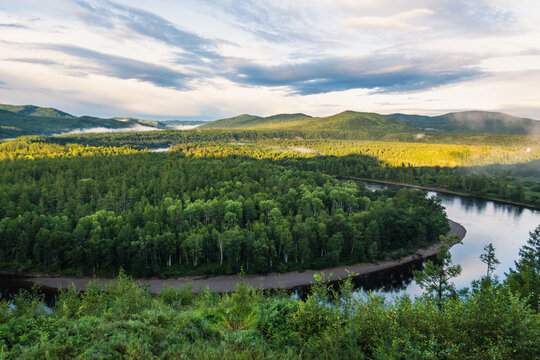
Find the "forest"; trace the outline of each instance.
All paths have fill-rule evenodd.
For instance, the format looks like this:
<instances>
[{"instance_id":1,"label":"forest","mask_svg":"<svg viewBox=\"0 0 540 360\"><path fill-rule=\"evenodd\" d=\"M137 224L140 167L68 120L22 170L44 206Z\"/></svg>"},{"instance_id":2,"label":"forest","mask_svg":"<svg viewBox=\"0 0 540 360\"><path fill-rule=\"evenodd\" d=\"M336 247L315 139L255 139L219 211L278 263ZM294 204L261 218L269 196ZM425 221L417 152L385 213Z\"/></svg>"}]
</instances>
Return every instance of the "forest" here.
<instances>
[{"instance_id":1,"label":"forest","mask_svg":"<svg viewBox=\"0 0 540 360\"><path fill-rule=\"evenodd\" d=\"M446 132L391 132L382 125L376 123L362 130L355 129L339 130L326 128L316 129L303 129L297 128L281 130L277 127L270 129L229 128L223 129L198 129L186 131L161 131L138 133L92 134L63 136L47 138L47 142L63 145L73 143L94 147L109 147L126 146L141 150L168 146L174 151L180 151L189 156L204 157L223 157L227 156L277 160L287 158L312 158L306 161L298 161L303 168L308 163L328 163L330 158L336 165L330 164L316 170L328 171L332 168L342 168L338 171L325 172L330 175L360 177L433 187L469 194L540 206L540 165L540 138L536 136L497 134L453 134ZM369 172L364 163L371 164ZM349 165L344 166L336 164L344 162ZM352 168L353 162L357 163L356 169Z\"/></svg>"},{"instance_id":2,"label":"forest","mask_svg":"<svg viewBox=\"0 0 540 360\"><path fill-rule=\"evenodd\" d=\"M192 273L237 273L241 267L248 272L282 271L306 268L321 268L342 263L355 263L402 256L435 240L448 229L447 219L439 200L425 196L422 191L398 190L372 192L353 182L341 182L323 173L248 159L197 159L173 152L169 153L143 153L113 157L104 156L6 161L0 162L0 258L2 269L16 271L42 271L78 274L112 274L123 268L130 274L138 276L165 275Z\"/></svg>"},{"instance_id":3,"label":"forest","mask_svg":"<svg viewBox=\"0 0 540 360\"><path fill-rule=\"evenodd\" d=\"M364 129L360 128L353 129L327 128L318 129L306 128L282 129L277 127L269 129L253 129L235 128L231 129L211 128L198 128L191 130L162 130L143 132L104 133L73 134L49 137L48 141L60 144L76 143L93 146L118 146L127 145L133 147L161 147L173 144L214 141L226 142L268 140L341 140L403 142L438 144L505 146L526 146L534 148L540 145L540 137L527 135L464 133L453 133L438 131L412 130L396 132L376 125Z\"/></svg>"},{"instance_id":4,"label":"forest","mask_svg":"<svg viewBox=\"0 0 540 360\"><path fill-rule=\"evenodd\" d=\"M524 163L535 160L540 158L540 149L520 146L457 145L453 144L432 144L401 142L366 141L338 140L277 140L261 140L254 142L243 141L229 142L191 142L172 146L172 151L181 151L189 155L222 157L231 156L244 156L256 158L305 157L324 156L340 157L350 155L363 155L375 158L390 167L409 166L445 167L449 168L462 167L483 166L495 164L502 165Z\"/></svg>"},{"instance_id":5,"label":"forest","mask_svg":"<svg viewBox=\"0 0 540 360\"><path fill-rule=\"evenodd\" d=\"M241 142L223 144L214 142L180 144L171 147L171 151L183 153L187 156L202 158L218 158L231 157L263 159L288 166L322 172L330 175L342 177L354 177L398 182L444 189L496 199L500 199L540 206L540 168L536 159L539 154L535 151L532 155L528 152L508 150L504 147L474 147L434 144L424 145L420 144L323 140L305 141L292 140L284 141L271 140L253 143ZM441 165L450 163L460 165L452 167ZM474 166L464 166L473 163L479 164Z\"/></svg>"},{"instance_id":6,"label":"forest","mask_svg":"<svg viewBox=\"0 0 540 360\"><path fill-rule=\"evenodd\" d=\"M26 159L31 160L37 158L58 158L73 157L96 156L108 156L132 154L139 152L127 146L117 147L107 147L85 146L78 144L72 144L60 145L48 142L45 137L35 136L23 136L11 141L0 143L0 161L5 160Z\"/></svg>"},{"instance_id":7,"label":"forest","mask_svg":"<svg viewBox=\"0 0 540 360\"><path fill-rule=\"evenodd\" d=\"M286 162L302 169L308 168L335 176L347 176L389 181L432 187L496 199L506 200L540 206L540 147L534 145L535 137L530 137L528 142L516 135L485 135L491 140L483 142L476 134L470 139L478 142L473 145L424 142L403 142L321 139L305 140L286 131L276 132L241 130L212 130L192 131L163 131L132 133L92 134L48 138L38 137L21 137L16 140L0 144L0 159L22 159L100 155L117 155L134 153L158 147L170 147L171 151L181 152L190 157L222 158L227 157L255 159ZM489 145L502 139L502 145Z\"/></svg>"}]
</instances>

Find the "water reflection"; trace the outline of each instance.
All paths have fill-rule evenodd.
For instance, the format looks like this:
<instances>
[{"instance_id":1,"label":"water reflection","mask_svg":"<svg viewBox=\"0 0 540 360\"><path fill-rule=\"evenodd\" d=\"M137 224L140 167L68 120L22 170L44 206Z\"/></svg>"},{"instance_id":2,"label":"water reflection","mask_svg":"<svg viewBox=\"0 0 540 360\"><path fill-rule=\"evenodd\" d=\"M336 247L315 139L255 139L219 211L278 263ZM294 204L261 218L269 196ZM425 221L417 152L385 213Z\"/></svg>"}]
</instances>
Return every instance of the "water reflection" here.
<instances>
[{"instance_id":1,"label":"water reflection","mask_svg":"<svg viewBox=\"0 0 540 360\"><path fill-rule=\"evenodd\" d=\"M461 224L466 228L467 232L462 244L450 248L454 263L462 265L462 275L453 280L458 288L469 286L472 281L480 278L485 274L486 268L479 258L485 245L492 243L496 250L496 255L500 262L494 274L502 279L519 257L518 253L520 248L529 239L529 232L535 229L540 223L540 211L534 210L512 205L471 197L466 197L429 191L428 196L435 195L441 198L442 204L446 209L449 218ZM405 293L411 295L416 295L422 292L413 281L405 285L401 291L391 293L400 295ZM383 189L389 186L382 184L369 182L365 184L369 190Z\"/></svg>"},{"instance_id":2,"label":"water reflection","mask_svg":"<svg viewBox=\"0 0 540 360\"><path fill-rule=\"evenodd\" d=\"M420 259L414 262L408 263L389 269L385 269L381 271L367 275L361 275L354 278L353 283L356 289L361 293L371 291L377 291L389 299L403 294L414 295L420 295L423 291L413 282L413 270L423 270L424 261ZM305 299L311 287L307 285L291 289L295 296L299 298ZM338 289L340 282L337 281L329 283ZM436 261L434 256L429 259Z\"/></svg>"}]
</instances>

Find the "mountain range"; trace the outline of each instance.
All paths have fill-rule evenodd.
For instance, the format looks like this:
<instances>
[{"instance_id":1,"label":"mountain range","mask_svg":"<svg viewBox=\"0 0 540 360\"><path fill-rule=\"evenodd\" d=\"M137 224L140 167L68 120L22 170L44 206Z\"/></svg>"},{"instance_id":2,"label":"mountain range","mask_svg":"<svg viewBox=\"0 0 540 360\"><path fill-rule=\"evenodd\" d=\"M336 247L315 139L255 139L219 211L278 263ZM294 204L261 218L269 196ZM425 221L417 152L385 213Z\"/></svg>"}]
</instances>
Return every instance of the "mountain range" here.
<instances>
[{"instance_id":1,"label":"mountain range","mask_svg":"<svg viewBox=\"0 0 540 360\"><path fill-rule=\"evenodd\" d=\"M171 120L167 121L145 120L129 117L102 118L89 116L77 116L52 108L47 108L30 105L0 105L0 139L11 138L24 135L50 135L74 132L102 132L143 131L163 129L182 129L196 127L208 129L292 130L317 131L335 131L399 133L408 133L422 131L435 131L461 133L516 134L540 135L540 121L517 117L497 112L475 111L456 112L437 116L398 114L382 115L377 113L348 111L325 117L313 117L302 113L273 115L267 117L245 114L208 122L198 121Z\"/></svg>"},{"instance_id":2,"label":"mountain range","mask_svg":"<svg viewBox=\"0 0 540 360\"><path fill-rule=\"evenodd\" d=\"M245 114L231 118L223 119L200 125L199 128L227 128L258 129L287 130L338 131L358 131L365 130L384 129L389 132L405 132L418 130L417 128L409 124L405 121L374 113L345 111L334 115L325 117L313 117L303 114L280 114L267 117L261 117Z\"/></svg>"},{"instance_id":3,"label":"mountain range","mask_svg":"<svg viewBox=\"0 0 540 360\"><path fill-rule=\"evenodd\" d=\"M375 113L345 111L338 114L326 117L313 117L301 113L293 114L280 114L267 117L262 117L246 114L218 120L200 125L199 128L252 129L313 130L318 131L325 130L354 131L376 129L397 133L403 132L434 131L460 133L507 134L540 135L540 121L517 117L498 112L474 111L455 112L437 116L430 116L399 114L383 115Z\"/></svg>"}]
</instances>

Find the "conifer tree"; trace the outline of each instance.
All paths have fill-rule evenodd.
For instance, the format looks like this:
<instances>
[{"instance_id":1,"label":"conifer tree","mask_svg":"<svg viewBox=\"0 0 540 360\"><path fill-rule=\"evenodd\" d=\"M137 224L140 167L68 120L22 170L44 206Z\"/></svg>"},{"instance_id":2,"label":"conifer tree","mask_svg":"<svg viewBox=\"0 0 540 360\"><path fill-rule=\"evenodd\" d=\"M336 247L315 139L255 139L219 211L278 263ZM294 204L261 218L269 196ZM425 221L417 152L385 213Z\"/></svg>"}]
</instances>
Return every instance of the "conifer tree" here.
<instances>
[{"instance_id":1,"label":"conifer tree","mask_svg":"<svg viewBox=\"0 0 540 360\"><path fill-rule=\"evenodd\" d=\"M451 255L448 248L453 244L460 240L456 235L451 235L447 238L442 235L440 237L442 244L439 252L436 257L437 261L426 260L423 271L415 270L413 273L415 281L419 286L427 291L430 296L435 296L439 309L442 309L443 300L446 295L455 291L455 286L449 280L460 275L462 269L459 264L455 265L452 262Z\"/></svg>"}]
</instances>

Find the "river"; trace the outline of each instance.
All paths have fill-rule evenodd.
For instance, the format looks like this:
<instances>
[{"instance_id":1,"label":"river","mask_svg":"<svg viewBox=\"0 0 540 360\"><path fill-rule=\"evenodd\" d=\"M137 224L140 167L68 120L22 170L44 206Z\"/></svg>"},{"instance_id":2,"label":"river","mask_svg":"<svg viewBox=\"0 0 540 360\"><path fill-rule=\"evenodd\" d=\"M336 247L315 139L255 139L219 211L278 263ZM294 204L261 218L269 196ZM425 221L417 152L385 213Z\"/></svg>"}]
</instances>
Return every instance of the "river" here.
<instances>
[{"instance_id":1,"label":"river","mask_svg":"<svg viewBox=\"0 0 540 360\"><path fill-rule=\"evenodd\" d=\"M535 229L540 223L540 211L502 203L471 197L465 197L429 191L428 196L437 196L441 198L449 219L456 221L465 227L467 232L461 245L456 245L451 248L453 262L462 266L462 274L453 280L458 288L468 287L473 280L479 279L486 273L486 266L479 258L485 245L493 243L500 263L494 273L502 280L511 267L515 267L514 261L518 259L520 247L526 243L529 237L529 232ZM412 281L412 274L402 274L403 283L395 282L387 292L396 295L406 294L413 295L421 294L422 290ZM381 189L389 185L372 182L367 182L366 186L371 190ZM372 284L367 288L377 288L379 284Z\"/></svg>"}]
</instances>

